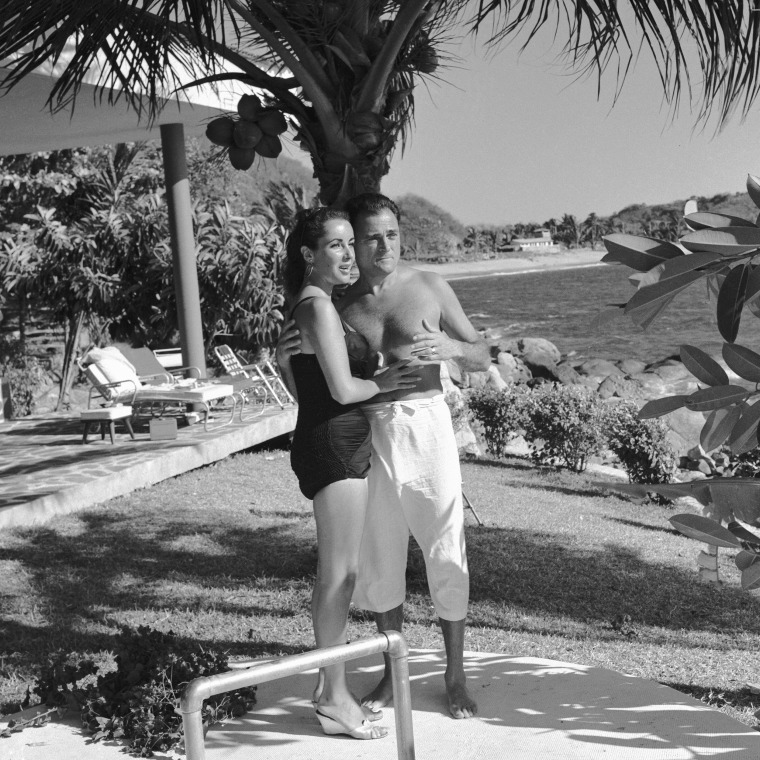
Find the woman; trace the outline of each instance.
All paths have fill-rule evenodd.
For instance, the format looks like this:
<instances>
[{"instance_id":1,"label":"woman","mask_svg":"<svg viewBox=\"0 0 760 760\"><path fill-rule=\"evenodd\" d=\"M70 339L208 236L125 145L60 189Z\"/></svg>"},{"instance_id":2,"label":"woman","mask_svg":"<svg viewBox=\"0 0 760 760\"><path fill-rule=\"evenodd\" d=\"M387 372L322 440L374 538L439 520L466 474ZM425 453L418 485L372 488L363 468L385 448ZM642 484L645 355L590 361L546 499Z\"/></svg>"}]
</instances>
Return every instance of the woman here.
<instances>
[{"instance_id":1,"label":"woman","mask_svg":"<svg viewBox=\"0 0 760 760\"><path fill-rule=\"evenodd\" d=\"M293 305L290 312L301 334L301 352L291 358L291 373L300 406L291 451L291 464L304 495L313 501L317 531L318 553L317 576L312 599L312 614L317 648L346 643L348 612L354 585L367 504L367 476L370 453L370 427L358 404L380 393L416 386L417 379L405 359L365 380L358 376L363 368L349 357L345 338L350 334L332 303L332 288L349 284L354 261L353 231L345 212L320 207L301 215L288 240L284 277L286 293ZM347 685L344 663L324 668L314 698L315 712L326 734L345 734L358 739L375 739L387 735L387 728L371 724Z\"/></svg>"}]
</instances>

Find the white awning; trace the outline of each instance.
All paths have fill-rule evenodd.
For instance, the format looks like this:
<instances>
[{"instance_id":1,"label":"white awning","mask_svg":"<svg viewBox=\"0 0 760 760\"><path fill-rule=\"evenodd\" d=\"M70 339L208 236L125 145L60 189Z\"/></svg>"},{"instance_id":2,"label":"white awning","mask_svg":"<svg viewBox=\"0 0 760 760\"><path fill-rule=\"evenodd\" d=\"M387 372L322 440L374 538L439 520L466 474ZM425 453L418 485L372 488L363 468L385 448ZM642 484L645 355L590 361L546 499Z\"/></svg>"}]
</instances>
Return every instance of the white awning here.
<instances>
[{"instance_id":1,"label":"white awning","mask_svg":"<svg viewBox=\"0 0 760 760\"><path fill-rule=\"evenodd\" d=\"M158 139L160 124L182 123L187 137L204 135L206 123L224 111L235 111L240 95L251 90L238 82L224 82L214 87L209 85L167 94L160 115L154 123L149 125L146 115L140 121L135 111L129 108L123 98L114 105L109 105L106 97L100 98L96 91L99 74L96 68L88 74L76 100L75 109L53 114L45 104L48 95L70 55L63 54L55 66L43 66L26 76L15 88L0 96L0 156L85 146ZM0 66L0 89L8 71ZM192 81L189 74L186 81Z\"/></svg>"}]
</instances>

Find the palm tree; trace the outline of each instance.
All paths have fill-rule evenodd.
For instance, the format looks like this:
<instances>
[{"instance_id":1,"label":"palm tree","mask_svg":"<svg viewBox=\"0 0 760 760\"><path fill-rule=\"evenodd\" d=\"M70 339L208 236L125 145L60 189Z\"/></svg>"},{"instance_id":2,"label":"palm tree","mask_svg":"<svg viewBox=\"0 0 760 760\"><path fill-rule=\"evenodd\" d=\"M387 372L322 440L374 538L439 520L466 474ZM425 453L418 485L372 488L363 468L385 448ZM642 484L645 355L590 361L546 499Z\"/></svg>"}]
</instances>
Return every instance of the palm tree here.
<instances>
[{"instance_id":1,"label":"palm tree","mask_svg":"<svg viewBox=\"0 0 760 760\"><path fill-rule=\"evenodd\" d=\"M217 123L210 134L227 151L234 166L248 168L256 155L275 157L281 149L279 137L290 125L300 146L310 154L323 203L339 204L359 190L378 190L397 144L403 146L414 118L414 90L422 77L437 77L447 43L459 29L479 30L492 23L490 43L497 44L523 32L529 44L546 24L555 24L569 65L579 73L594 69L599 75L614 62L622 83L640 44L655 57L667 101L677 104L684 84L689 85L687 62L697 60L702 84L701 118L717 109L721 125L738 105L746 113L757 95L759 60L755 40L760 30L760 13L752 12L746 0L683 0L654 3L642 0L493 0L266 0L50 0L4 0L0 32L0 58L10 73L3 85L11 88L43 62L57 60L74 39L74 52L49 96L52 108L71 105L88 70L95 62L103 67L99 85L110 100L123 97L136 109L154 118L162 93L179 87L188 71L200 83L236 79L252 89L241 101L238 120ZM636 45L629 37L630 29L637 29Z\"/></svg>"}]
</instances>

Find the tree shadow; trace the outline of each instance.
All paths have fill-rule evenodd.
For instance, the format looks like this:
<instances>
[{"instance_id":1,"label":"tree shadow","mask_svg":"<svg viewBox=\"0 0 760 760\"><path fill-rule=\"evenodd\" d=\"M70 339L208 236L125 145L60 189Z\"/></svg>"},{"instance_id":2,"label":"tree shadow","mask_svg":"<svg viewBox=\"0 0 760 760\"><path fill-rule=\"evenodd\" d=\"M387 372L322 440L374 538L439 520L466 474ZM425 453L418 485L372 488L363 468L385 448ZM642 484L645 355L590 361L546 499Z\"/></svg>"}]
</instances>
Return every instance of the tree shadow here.
<instances>
[{"instance_id":1,"label":"tree shadow","mask_svg":"<svg viewBox=\"0 0 760 760\"><path fill-rule=\"evenodd\" d=\"M623 518L611 517L605 517L606 520L648 531L656 532L660 532L676 536L682 535L681 533L674 529L662 526L651 525L640 521L631 520Z\"/></svg>"},{"instance_id":2,"label":"tree shadow","mask_svg":"<svg viewBox=\"0 0 760 760\"><path fill-rule=\"evenodd\" d=\"M258 615L285 621L308 613L308 600L316 566L316 540L312 529L304 526L305 511L285 510L269 515L277 524L225 525L224 516L197 509L145 529L133 513L100 510L78 513L76 526L58 530L47 526L18 529L0 552L0 561L17 568L34 594L29 603L40 609L41 623L29 619L29 615L6 607L1 630L5 651L46 651L75 643L77 651L109 648L115 627L105 619L138 610L207 609L211 595L215 595L210 613L251 617L251 631ZM473 626L504 628L506 608L519 628L521 615L558 617L556 633L569 621L606 627L619 616L630 615L635 624L673 629L732 632L760 634L758 601L741 590L697 583L694 572L649 562L627 547L611 543L597 550L579 546L573 536L530 530L482 526L467 528ZM241 654L283 652L292 645L274 629L247 643L230 638L209 645ZM427 580L421 554L413 542L407 575L409 593L427 596ZM256 600L255 587L262 578L274 589L266 604ZM536 623L524 628L536 634ZM641 528L635 521L620 520Z\"/></svg>"}]
</instances>

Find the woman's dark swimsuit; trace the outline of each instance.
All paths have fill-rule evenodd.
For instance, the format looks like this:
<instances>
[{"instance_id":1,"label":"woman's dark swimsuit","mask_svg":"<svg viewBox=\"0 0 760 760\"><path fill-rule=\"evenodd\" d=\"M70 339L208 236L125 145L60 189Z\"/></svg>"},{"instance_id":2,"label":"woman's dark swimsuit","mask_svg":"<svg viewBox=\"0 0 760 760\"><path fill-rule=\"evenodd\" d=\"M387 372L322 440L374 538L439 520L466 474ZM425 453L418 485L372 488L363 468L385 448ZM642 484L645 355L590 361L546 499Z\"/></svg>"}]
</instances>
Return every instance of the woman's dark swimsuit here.
<instances>
[{"instance_id":1,"label":"woman's dark swimsuit","mask_svg":"<svg viewBox=\"0 0 760 760\"><path fill-rule=\"evenodd\" d=\"M357 404L343 405L333 399L316 355L302 353L291 356L291 365L298 397L298 414L291 450L291 466L298 479L300 490L309 499L313 499L318 492L329 484L346 479L366 478L370 466L371 436L369 422ZM362 370L359 364L348 357L353 375ZM300 304L315 297L307 297L298 302L291 311L291 316Z\"/></svg>"}]
</instances>

